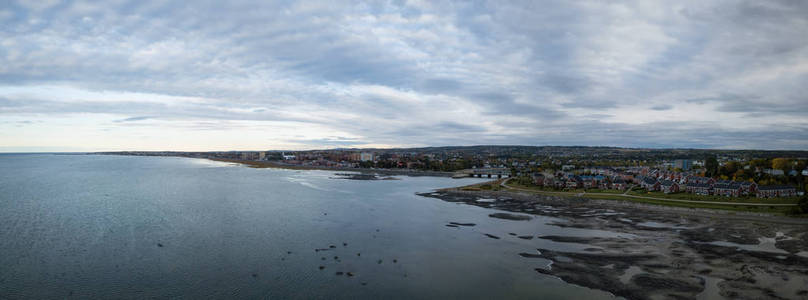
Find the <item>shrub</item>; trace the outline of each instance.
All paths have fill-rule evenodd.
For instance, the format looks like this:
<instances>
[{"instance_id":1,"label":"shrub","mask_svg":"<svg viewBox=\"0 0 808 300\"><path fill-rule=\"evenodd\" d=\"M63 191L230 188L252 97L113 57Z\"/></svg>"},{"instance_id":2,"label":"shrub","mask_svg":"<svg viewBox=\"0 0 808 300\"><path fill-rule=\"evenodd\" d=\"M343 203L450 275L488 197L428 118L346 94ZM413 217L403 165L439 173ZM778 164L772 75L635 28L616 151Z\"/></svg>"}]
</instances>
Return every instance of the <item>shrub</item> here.
<instances>
[{"instance_id":1,"label":"shrub","mask_svg":"<svg viewBox=\"0 0 808 300\"><path fill-rule=\"evenodd\" d=\"M804 196L800 198L801 199L797 202L797 206L791 207L787 212L787 214L794 215L808 214L808 196Z\"/></svg>"}]
</instances>

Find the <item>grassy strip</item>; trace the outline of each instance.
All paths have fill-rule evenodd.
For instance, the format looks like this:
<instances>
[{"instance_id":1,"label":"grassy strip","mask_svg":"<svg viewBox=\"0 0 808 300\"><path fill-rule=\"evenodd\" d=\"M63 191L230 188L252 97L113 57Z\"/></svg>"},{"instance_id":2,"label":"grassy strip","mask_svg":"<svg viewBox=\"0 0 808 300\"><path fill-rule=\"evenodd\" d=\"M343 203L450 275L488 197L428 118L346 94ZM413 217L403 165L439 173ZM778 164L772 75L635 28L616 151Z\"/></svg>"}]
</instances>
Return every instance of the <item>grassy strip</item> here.
<instances>
[{"instance_id":1,"label":"grassy strip","mask_svg":"<svg viewBox=\"0 0 808 300\"><path fill-rule=\"evenodd\" d=\"M724 202L752 203L791 204L798 203L799 197L767 198L758 198L754 196L732 197L727 197L712 195L698 195L686 193L680 193L666 194L662 192L655 191L653 192L649 192L643 189L633 190L628 194L631 195L662 198L681 200L709 201Z\"/></svg>"},{"instance_id":2,"label":"grassy strip","mask_svg":"<svg viewBox=\"0 0 808 300\"><path fill-rule=\"evenodd\" d=\"M649 197L662 198L676 200L701 201L726 202L732 202L740 204L796 204L799 199L795 197L783 198L773 198L761 199L754 197L734 197L708 196L680 193L670 194L666 194L662 192L651 192L649 193L641 189L629 191L628 195L644 197ZM585 197L603 196L601 195L594 195L590 193L612 193L621 198L627 200L636 198L622 196L622 192L611 190L614 192L608 192L601 190L591 189L589 190L577 189L561 192L552 189L541 187L520 185L516 183L509 183L508 186L522 189L526 189L542 193L565 194L574 195L586 192Z\"/></svg>"},{"instance_id":3,"label":"grassy strip","mask_svg":"<svg viewBox=\"0 0 808 300\"><path fill-rule=\"evenodd\" d=\"M463 191L500 191L502 188L500 184L503 180L494 180L490 181L464 186L458 187L456 188ZM453 187L449 189L454 189Z\"/></svg>"},{"instance_id":4,"label":"grassy strip","mask_svg":"<svg viewBox=\"0 0 808 300\"><path fill-rule=\"evenodd\" d=\"M808 218L807 214L797 215L793 214L792 207L765 206L733 205L726 205L706 203L686 203L661 200L627 197L620 194L611 195L593 194L587 193L582 196L591 199L617 201L626 201L645 204L697 209L708 209L739 212L762 213L777 215L786 215L790 217ZM538 194L570 197L579 195L583 191L567 192L551 190L545 190L539 187L531 186L524 186L510 183L506 186L527 189L534 193ZM495 187L500 185L504 179L453 188L447 188L441 190L456 190L456 189L468 191L496 191ZM516 191L524 191L522 190L513 190Z\"/></svg>"},{"instance_id":5,"label":"grassy strip","mask_svg":"<svg viewBox=\"0 0 808 300\"><path fill-rule=\"evenodd\" d=\"M593 199L608 200L627 201L650 204L690 208L720 209L723 210L749 212L769 213L774 214L784 214L790 211L792 207L772 206L756 206L742 205L750 202L739 202L738 205L730 205L707 203L692 203L674 202L662 200L642 198L628 197L620 194L608 195L586 193L582 197ZM527 186L509 183L507 186L517 188L521 191L527 190L539 194L569 196L577 196L584 190L568 192L550 191L543 188L532 186ZM731 202L724 199L719 199L725 202ZM638 196L644 196L642 193ZM690 199L681 199L684 200L692 200ZM659 194L665 195L663 192Z\"/></svg>"},{"instance_id":6,"label":"grassy strip","mask_svg":"<svg viewBox=\"0 0 808 300\"><path fill-rule=\"evenodd\" d=\"M691 203L673 202L661 200L647 199L642 198L622 197L618 195L613 196L609 195L600 195L586 194L584 197L593 199L636 202L642 203L678 207L691 208L716 209L733 211L752 212L776 214L785 214L791 209L790 207L774 206L759 206L737 205L727 205L704 203Z\"/></svg>"}]
</instances>

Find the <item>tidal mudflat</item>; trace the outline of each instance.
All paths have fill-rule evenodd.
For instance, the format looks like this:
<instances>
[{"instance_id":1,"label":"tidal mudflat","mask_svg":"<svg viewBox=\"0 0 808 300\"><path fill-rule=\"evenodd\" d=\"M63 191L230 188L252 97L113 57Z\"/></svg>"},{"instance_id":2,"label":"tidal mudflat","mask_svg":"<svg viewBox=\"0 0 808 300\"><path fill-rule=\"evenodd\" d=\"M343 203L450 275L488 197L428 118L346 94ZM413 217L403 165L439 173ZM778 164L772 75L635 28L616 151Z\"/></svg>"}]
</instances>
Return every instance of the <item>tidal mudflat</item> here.
<instances>
[{"instance_id":1,"label":"tidal mudflat","mask_svg":"<svg viewBox=\"0 0 808 300\"><path fill-rule=\"evenodd\" d=\"M673 298L686 299L709 299L720 298L743 299L806 299L808 295L808 220L773 216L735 214L655 206L600 200L531 195L508 192L483 192L448 189L419 195L443 200L512 212L494 214L490 217L519 221L534 216L551 216L559 220L548 224L558 227L597 230L613 233L600 236L540 235L538 239L579 246L572 250L563 251L539 247L518 254L526 260L542 258L552 262L543 267L535 268L535 272L555 276L569 283L606 291L631 299Z\"/></svg>"}]
</instances>

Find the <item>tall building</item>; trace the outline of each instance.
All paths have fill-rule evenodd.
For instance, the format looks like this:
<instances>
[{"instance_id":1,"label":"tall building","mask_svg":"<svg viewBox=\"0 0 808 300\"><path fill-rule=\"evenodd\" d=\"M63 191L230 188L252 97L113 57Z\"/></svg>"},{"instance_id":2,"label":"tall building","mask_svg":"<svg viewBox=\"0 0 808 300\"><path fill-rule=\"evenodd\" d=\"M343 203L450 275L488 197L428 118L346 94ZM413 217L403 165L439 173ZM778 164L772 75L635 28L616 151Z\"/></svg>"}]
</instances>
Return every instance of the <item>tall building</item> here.
<instances>
[{"instance_id":1,"label":"tall building","mask_svg":"<svg viewBox=\"0 0 808 300\"><path fill-rule=\"evenodd\" d=\"M674 160L673 166L674 168L678 168L685 171L689 170L692 166L692 162L690 160L686 159L676 159L678 160Z\"/></svg>"},{"instance_id":2,"label":"tall building","mask_svg":"<svg viewBox=\"0 0 808 300\"><path fill-rule=\"evenodd\" d=\"M364 153L361 153L360 158L361 161L373 161L373 153L366 152L362 152Z\"/></svg>"}]
</instances>

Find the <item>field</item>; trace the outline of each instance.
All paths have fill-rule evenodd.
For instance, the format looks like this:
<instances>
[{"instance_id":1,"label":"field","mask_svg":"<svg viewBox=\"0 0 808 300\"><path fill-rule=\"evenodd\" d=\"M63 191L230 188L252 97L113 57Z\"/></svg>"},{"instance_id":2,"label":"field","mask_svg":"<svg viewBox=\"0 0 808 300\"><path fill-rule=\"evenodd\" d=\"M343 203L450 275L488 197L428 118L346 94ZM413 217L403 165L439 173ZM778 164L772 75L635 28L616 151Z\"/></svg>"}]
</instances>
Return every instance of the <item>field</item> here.
<instances>
[{"instance_id":1,"label":"field","mask_svg":"<svg viewBox=\"0 0 808 300\"><path fill-rule=\"evenodd\" d=\"M542 187L520 185L516 183L503 181L502 186L508 189L532 192L540 194L562 196L575 196L595 199L628 201L660 205L695 208L717 209L735 211L782 214L790 213L798 198L787 198L759 199L755 197L737 197L705 196L682 193L666 194L659 192L648 192L643 189L630 191L624 195L624 191L589 189L558 190Z\"/></svg>"}]
</instances>

